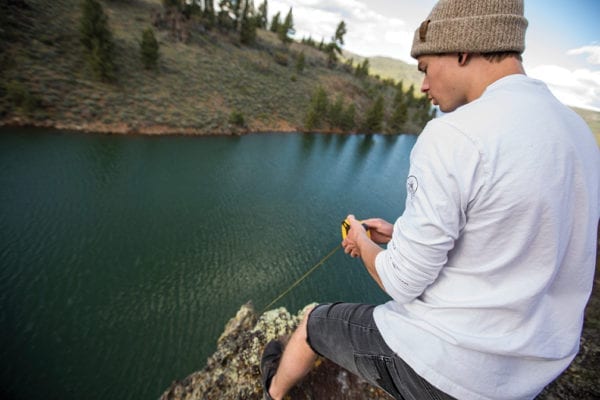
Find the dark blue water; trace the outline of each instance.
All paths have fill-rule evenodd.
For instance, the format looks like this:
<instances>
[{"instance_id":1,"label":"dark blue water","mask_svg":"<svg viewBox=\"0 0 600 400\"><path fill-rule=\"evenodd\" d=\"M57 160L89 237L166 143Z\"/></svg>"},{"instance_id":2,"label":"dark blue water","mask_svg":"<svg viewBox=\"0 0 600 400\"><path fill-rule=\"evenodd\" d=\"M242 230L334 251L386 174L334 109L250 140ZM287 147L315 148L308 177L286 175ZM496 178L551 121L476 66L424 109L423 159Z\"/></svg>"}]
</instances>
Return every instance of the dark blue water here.
<instances>
[{"instance_id":1,"label":"dark blue water","mask_svg":"<svg viewBox=\"0 0 600 400\"><path fill-rule=\"evenodd\" d=\"M404 208L408 158L415 136L338 136L291 134L266 134L237 137L136 137L89 135L53 131L0 129L0 333L0 386L4 399L156 399L172 381L202 368L226 322L249 299L259 311L340 242L340 222L350 212L361 218L377 216L394 221ZM383 302L386 298L359 263L339 252L277 304L294 312L310 302L333 301Z\"/></svg>"}]
</instances>

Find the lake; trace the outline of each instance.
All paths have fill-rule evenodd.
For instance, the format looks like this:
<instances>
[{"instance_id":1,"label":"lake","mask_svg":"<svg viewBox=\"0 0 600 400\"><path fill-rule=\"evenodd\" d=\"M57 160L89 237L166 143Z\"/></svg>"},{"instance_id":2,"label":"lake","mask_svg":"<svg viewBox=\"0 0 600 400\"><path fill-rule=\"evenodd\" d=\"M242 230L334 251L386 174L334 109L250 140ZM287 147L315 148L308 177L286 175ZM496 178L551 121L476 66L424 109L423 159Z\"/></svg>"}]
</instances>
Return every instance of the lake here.
<instances>
[{"instance_id":1,"label":"lake","mask_svg":"<svg viewBox=\"0 0 600 400\"><path fill-rule=\"evenodd\" d=\"M1 385L4 399L155 399L174 381L204 367L225 324L244 303L251 300L258 312L340 243L340 222L352 212L359 218L380 217L393 221L403 212L410 151L417 137L411 136L286 134L268 133L237 137L135 136L114 136L43 130L41 129L0 129L0 331ZM285 306L293 313L308 303L333 301L382 302L387 299L360 264L340 251L273 307Z\"/></svg>"}]
</instances>

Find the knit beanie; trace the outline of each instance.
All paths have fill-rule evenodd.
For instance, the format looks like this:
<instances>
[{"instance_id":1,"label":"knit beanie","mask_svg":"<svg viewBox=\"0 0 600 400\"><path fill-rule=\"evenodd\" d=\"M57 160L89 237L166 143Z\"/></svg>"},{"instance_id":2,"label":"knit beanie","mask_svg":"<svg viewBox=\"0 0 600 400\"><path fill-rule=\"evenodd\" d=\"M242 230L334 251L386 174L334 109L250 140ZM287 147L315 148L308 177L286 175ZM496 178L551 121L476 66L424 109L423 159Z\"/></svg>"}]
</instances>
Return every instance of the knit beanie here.
<instances>
[{"instance_id":1,"label":"knit beanie","mask_svg":"<svg viewBox=\"0 0 600 400\"><path fill-rule=\"evenodd\" d=\"M464 52L481 53L511 51L522 53L525 48L525 33L528 23L524 16L524 9L523 0L440 0L434 7L428 17L415 32L411 54L413 58L426 54L438 54Z\"/></svg>"}]
</instances>

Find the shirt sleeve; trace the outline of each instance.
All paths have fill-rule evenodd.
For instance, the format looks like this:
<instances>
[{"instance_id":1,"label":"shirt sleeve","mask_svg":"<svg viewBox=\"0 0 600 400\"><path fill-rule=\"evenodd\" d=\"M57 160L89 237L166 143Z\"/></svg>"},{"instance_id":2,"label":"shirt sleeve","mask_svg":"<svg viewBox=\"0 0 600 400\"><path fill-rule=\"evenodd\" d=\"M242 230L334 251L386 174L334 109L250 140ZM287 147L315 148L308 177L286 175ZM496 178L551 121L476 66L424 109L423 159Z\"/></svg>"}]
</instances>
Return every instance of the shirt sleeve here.
<instances>
[{"instance_id":1,"label":"shirt sleeve","mask_svg":"<svg viewBox=\"0 0 600 400\"><path fill-rule=\"evenodd\" d=\"M420 136L411 153L409 175L407 179L407 194L405 211L395 223L392 238L386 250L378 254L375 263L378 274L388 294L395 300L401 303L407 303L420 296L429 285L434 282L447 262L448 256L466 223L469 201L476 195L481 157L477 147L469 138L448 124L435 120L430 122Z\"/></svg>"}]
</instances>

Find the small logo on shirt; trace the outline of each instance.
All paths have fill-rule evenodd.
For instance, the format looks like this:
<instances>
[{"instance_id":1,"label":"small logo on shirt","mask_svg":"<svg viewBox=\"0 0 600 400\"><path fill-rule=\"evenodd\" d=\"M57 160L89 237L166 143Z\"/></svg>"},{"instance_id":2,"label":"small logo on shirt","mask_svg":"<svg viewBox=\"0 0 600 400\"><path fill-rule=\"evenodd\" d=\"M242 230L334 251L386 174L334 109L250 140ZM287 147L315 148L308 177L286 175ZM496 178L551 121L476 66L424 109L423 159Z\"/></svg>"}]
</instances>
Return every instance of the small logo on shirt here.
<instances>
[{"instance_id":1,"label":"small logo on shirt","mask_svg":"<svg viewBox=\"0 0 600 400\"><path fill-rule=\"evenodd\" d=\"M411 175L407 179L407 184L406 182L407 187L407 191L412 199L416 193L416 192L418 188L418 181L416 177Z\"/></svg>"}]
</instances>

